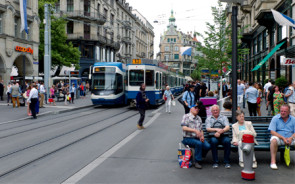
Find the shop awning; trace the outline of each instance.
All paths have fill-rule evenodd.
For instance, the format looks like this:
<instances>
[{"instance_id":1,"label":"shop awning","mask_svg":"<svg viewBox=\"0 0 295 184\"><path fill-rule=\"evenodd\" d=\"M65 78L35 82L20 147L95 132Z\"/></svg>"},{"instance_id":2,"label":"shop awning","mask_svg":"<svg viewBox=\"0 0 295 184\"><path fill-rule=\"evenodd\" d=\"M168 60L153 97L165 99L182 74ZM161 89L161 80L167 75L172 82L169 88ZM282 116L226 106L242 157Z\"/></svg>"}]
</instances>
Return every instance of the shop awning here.
<instances>
[{"instance_id":1,"label":"shop awning","mask_svg":"<svg viewBox=\"0 0 295 184\"><path fill-rule=\"evenodd\" d=\"M250 71L255 71L259 69L266 61L268 61L269 58L282 46L285 42L285 41L281 43L277 45L276 44L276 48L275 46L270 53L258 64Z\"/></svg>"}]
</instances>

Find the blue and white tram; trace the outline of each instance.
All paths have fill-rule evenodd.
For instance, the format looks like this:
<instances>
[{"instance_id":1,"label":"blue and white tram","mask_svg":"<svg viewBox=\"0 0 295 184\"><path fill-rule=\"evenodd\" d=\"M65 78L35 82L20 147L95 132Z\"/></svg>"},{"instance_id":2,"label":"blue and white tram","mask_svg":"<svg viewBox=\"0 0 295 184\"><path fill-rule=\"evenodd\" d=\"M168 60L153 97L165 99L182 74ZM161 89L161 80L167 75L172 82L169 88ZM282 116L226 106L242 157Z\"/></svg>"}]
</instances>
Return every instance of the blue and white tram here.
<instances>
[{"instance_id":1,"label":"blue and white tram","mask_svg":"<svg viewBox=\"0 0 295 184\"><path fill-rule=\"evenodd\" d=\"M126 74L126 70L127 68L125 64L118 62L98 62L100 63L95 63L93 67L91 69L91 78L92 82L91 99L93 104L96 105L106 105L125 104L126 102L126 97L124 87L125 89Z\"/></svg>"},{"instance_id":2,"label":"blue and white tram","mask_svg":"<svg viewBox=\"0 0 295 184\"><path fill-rule=\"evenodd\" d=\"M152 105L158 105L162 103L163 103L162 96L162 86L161 86L159 81L161 77L163 70L155 65L150 64L146 64L136 65L131 64L127 66L128 68L128 81L126 89L127 97L127 103L133 108L136 104L136 96L139 90L140 85L143 83L147 84L146 85L146 94L149 99L149 103Z\"/></svg>"},{"instance_id":3,"label":"blue and white tram","mask_svg":"<svg viewBox=\"0 0 295 184\"><path fill-rule=\"evenodd\" d=\"M183 82L185 82L184 77L183 77L158 66L155 64L127 64L128 71L127 73L128 79L126 87L127 100L127 104L129 104L133 108L136 104L136 96L139 90L140 85L145 82L146 86L146 94L149 99L149 103L152 105L159 105L163 103L163 93L165 90L165 85L169 85L171 90L174 95L182 93L183 87Z\"/></svg>"}]
</instances>

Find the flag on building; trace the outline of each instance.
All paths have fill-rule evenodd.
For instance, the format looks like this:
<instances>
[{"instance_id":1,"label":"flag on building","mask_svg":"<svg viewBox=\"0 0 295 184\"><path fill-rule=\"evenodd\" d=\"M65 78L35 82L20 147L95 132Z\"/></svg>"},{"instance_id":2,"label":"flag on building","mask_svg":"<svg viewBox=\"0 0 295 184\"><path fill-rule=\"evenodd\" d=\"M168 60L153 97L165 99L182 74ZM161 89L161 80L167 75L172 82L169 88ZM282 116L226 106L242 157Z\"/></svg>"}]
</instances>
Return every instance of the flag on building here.
<instances>
[{"instance_id":1,"label":"flag on building","mask_svg":"<svg viewBox=\"0 0 295 184\"><path fill-rule=\"evenodd\" d=\"M180 47L180 54L182 55L186 55L191 56L192 52L192 48L190 47Z\"/></svg>"},{"instance_id":2,"label":"flag on building","mask_svg":"<svg viewBox=\"0 0 295 184\"><path fill-rule=\"evenodd\" d=\"M295 30L295 21L291 18L279 12L272 9L271 10L275 20L279 25L284 26L290 26L294 28Z\"/></svg>"},{"instance_id":3,"label":"flag on building","mask_svg":"<svg viewBox=\"0 0 295 184\"><path fill-rule=\"evenodd\" d=\"M27 34L28 34L27 18L27 0L20 0L20 6L21 22L21 27L20 31L21 33L24 29Z\"/></svg>"}]
</instances>

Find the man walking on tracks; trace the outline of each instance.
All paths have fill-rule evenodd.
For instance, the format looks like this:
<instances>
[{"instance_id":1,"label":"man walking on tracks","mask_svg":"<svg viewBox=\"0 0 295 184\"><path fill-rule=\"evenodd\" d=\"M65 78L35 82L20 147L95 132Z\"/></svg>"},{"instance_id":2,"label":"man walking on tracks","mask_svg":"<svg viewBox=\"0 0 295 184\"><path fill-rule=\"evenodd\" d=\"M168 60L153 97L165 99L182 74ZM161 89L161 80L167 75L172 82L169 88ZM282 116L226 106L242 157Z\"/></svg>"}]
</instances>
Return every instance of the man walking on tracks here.
<instances>
[{"instance_id":1,"label":"man walking on tracks","mask_svg":"<svg viewBox=\"0 0 295 184\"><path fill-rule=\"evenodd\" d=\"M136 100L136 105L138 110L140 114L140 118L138 122L137 127L139 130L144 129L143 123L145 116L146 107L149 100L146 95L145 89L146 87L144 83L142 83L140 87L140 91L137 93Z\"/></svg>"},{"instance_id":2,"label":"man walking on tracks","mask_svg":"<svg viewBox=\"0 0 295 184\"><path fill-rule=\"evenodd\" d=\"M277 167L276 162L276 155L278 148L278 146L283 145L295 145L295 118L292 116L290 116L290 106L285 104L281 106L280 110L280 114L277 115L273 117L270 124L268 129L271 133L271 137L270 142L271 142L270 146L271 158L271 162L270 167L275 170L279 168Z\"/></svg>"},{"instance_id":3,"label":"man walking on tracks","mask_svg":"<svg viewBox=\"0 0 295 184\"><path fill-rule=\"evenodd\" d=\"M34 84L29 96L28 101L30 103L30 107L32 114L32 115L34 119L38 118L36 116L36 105L38 101L38 92L37 88L36 90L37 86L38 85Z\"/></svg>"}]
</instances>

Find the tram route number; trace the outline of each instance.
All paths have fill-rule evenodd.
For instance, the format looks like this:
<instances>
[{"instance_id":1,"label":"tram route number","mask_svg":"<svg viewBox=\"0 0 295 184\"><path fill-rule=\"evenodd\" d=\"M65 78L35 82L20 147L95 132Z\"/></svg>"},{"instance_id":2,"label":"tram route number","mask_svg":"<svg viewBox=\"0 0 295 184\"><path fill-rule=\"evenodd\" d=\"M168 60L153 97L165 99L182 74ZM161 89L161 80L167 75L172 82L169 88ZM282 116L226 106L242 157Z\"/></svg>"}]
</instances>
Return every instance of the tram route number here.
<instances>
[{"instance_id":1,"label":"tram route number","mask_svg":"<svg viewBox=\"0 0 295 184\"><path fill-rule=\"evenodd\" d=\"M133 59L132 64L141 64L141 59Z\"/></svg>"}]
</instances>

